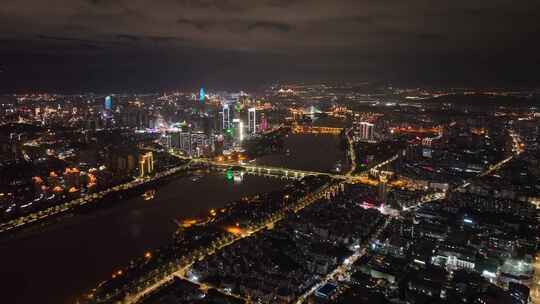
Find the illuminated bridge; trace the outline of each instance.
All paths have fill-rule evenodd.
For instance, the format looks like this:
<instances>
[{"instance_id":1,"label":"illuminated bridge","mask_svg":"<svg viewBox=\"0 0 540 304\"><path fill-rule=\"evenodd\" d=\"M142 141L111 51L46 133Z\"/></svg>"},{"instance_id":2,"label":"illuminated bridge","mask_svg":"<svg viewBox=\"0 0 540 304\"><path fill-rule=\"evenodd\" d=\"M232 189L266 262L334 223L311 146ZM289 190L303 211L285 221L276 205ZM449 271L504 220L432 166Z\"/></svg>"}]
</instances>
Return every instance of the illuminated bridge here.
<instances>
[{"instance_id":1,"label":"illuminated bridge","mask_svg":"<svg viewBox=\"0 0 540 304\"><path fill-rule=\"evenodd\" d=\"M263 176L279 177L285 179L300 179L307 176L319 176L324 175L353 184L365 184L375 186L379 184L378 178L374 179L370 178L368 174L369 171L354 175L348 174L337 174L322 172L293 169L289 168L235 163L220 162L209 159L200 158L196 159L187 157L176 153L172 151L169 151L170 154L181 159L190 161L190 165L203 164L208 166L225 170L230 169L237 169L247 174ZM397 155L382 163L385 165L397 159ZM378 169L383 166L377 166ZM381 173L378 170L377 173Z\"/></svg>"},{"instance_id":2,"label":"illuminated bridge","mask_svg":"<svg viewBox=\"0 0 540 304\"><path fill-rule=\"evenodd\" d=\"M264 166L255 165L239 164L233 164L201 159L194 159L191 161L195 164L199 163L225 170L228 169L236 170L252 175L264 176L279 177L285 179L301 179L307 176L324 175L332 177L341 176L328 173L326 173L311 171L299 170L287 168Z\"/></svg>"},{"instance_id":3,"label":"illuminated bridge","mask_svg":"<svg viewBox=\"0 0 540 304\"><path fill-rule=\"evenodd\" d=\"M216 168L225 170L229 169L236 170L252 175L276 177L284 179L300 179L307 176L326 176L352 184L359 184L378 185L378 180L370 179L367 174L355 175L344 175L321 172L300 170L278 167L263 166L244 164L233 164L213 161L205 159L193 159L191 164L204 164Z\"/></svg>"}]
</instances>

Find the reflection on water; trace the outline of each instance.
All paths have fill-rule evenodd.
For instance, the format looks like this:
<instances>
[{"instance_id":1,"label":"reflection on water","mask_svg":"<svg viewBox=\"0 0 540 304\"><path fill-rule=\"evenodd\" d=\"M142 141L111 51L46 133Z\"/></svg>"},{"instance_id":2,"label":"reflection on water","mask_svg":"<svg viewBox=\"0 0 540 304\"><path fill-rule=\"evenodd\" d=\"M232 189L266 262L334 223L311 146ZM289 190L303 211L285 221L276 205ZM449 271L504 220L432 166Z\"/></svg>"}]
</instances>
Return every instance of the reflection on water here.
<instances>
[{"instance_id":1,"label":"reflection on water","mask_svg":"<svg viewBox=\"0 0 540 304\"><path fill-rule=\"evenodd\" d=\"M142 194L143 199L149 201L147 200L151 200L154 199L156 192L156 190L155 189L151 189L151 190L144 191L146 192Z\"/></svg>"},{"instance_id":2,"label":"reflection on water","mask_svg":"<svg viewBox=\"0 0 540 304\"><path fill-rule=\"evenodd\" d=\"M335 171L336 163L339 161L343 167L348 164L345 151L339 148L340 140L339 136L322 134L316 135L290 134L284 141L284 153L268 155L257 158L255 163L261 165L276 166L309 171L328 172Z\"/></svg>"}]
</instances>

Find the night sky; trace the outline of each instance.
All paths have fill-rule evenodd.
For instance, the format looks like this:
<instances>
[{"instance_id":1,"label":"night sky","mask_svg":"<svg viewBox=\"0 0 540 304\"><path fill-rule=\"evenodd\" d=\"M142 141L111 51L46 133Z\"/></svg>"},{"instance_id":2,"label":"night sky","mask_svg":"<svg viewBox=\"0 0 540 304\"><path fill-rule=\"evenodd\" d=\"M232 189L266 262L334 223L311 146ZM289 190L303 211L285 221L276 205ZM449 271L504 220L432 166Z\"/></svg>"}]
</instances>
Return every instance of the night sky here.
<instances>
[{"instance_id":1,"label":"night sky","mask_svg":"<svg viewBox=\"0 0 540 304\"><path fill-rule=\"evenodd\" d=\"M0 7L0 92L50 91L58 92L155 91L181 87L198 86L237 89L269 83L278 80L351 80L383 81L406 85L535 86L540 85L540 0L456 0L450 1L406 0L112 0L2 0Z\"/></svg>"}]
</instances>

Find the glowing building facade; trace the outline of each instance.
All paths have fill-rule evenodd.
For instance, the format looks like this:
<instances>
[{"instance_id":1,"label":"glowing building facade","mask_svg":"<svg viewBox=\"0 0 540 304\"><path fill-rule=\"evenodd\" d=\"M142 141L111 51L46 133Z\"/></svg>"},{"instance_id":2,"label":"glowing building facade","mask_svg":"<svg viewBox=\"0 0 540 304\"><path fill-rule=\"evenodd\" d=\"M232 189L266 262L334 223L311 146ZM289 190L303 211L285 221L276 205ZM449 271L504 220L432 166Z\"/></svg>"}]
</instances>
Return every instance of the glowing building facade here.
<instances>
[{"instance_id":1,"label":"glowing building facade","mask_svg":"<svg viewBox=\"0 0 540 304\"><path fill-rule=\"evenodd\" d=\"M355 122L354 125L354 137L355 141L373 141L374 139L374 124L367 122Z\"/></svg>"},{"instance_id":2,"label":"glowing building facade","mask_svg":"<svg viewBox=\"0 0 540 304\"><path fill-rule=\"evenodd\" d=\"M232 127L234 131L234 136L235 140L240 141L240 142L244 140L244 123L240 119L236 118L232 120Z\"/></svg>"},{"instance_id":3,"label":"glowing building facade","mask_svg":"<svg viewBox=\"0 0 540 304\"><path fill-rule=\"evenodd\" d=\"M206 98L206 94L204 88L201 88L199 94L199 101L200 103L204 103Z\"/></svg>"},{"instance_id":4,"label":"glowing building facade","mask_svg":"<svg viewBox=\"0 0 540 304\"><path fill-rule=\"evenodd\" d=\"M139 164L139 175L140 177L144 177L148 175L149 174L154 172L154 161L153 154L152 152L148 152L144 154L143 153L140 157Z\"/></svg>"},{"instance_id":5,"label":"glowing building facade","mask_svg":"<svg viewBox=\"0 0 540 304\"><path fill-rule=\"evenodd\" d=\"M224 131L228 130L231 126L230 125L230 108L229 104L225 104L224 106L223 104L222 115L222 127Z\"/></svg>"},{"instance_id":6,"label":"glowing building facade","mask_svg":"<svg viewBox=\"0 0 540 304\"><path fill-rule=\"evenodd\" d=\"M255 134L257 130L256 113L256 109L254 108L249 108L248 111L248 130L250 134Z\"/></svg>"},{"instance_id":7,"label":"glowing building facade","mask_svg":"<svg viewBox=\"0 0 540 304\"><path fill-rule=\"evenodd\" d=\"M107 96L106 95L105 100L104 106L105 110L111 111L112 109L112 98L111 96Z\"/></svg>"}]
</instances>

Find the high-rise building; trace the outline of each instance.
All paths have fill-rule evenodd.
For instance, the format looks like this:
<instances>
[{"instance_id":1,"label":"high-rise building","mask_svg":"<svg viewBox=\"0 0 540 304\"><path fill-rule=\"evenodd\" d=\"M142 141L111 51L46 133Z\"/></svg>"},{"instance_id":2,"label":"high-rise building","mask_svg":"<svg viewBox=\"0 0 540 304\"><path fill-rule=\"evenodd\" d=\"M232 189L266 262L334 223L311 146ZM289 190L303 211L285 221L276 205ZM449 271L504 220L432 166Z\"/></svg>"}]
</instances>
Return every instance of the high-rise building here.
<instances>
[{"instance_id":1,"label":"high-rise building","mask_svg":"<svg viewBox=\"0 0 540 304\"><path fill-rule=\"evenodd\" d=\"M210 152L210 141L208 136L202 132L193 132L190 139L191 141L191 151L190 155L195 157L199 157L206 153Z\"/></svg>"},{"instance_id":2,"label":"high-rise building","mask_svg":"<svg viewBox=\"0 0 540 304\"><path fill-rule=\"evenodd\" d=\"M248 130L250 134L255 134L257 130L256 115L256 108L249 108L248 111Z\"/></svg>"},{"instance_id":3,"label":"high-rise building","mask_svg":"<svg viewBox=\"0 0 540 304\"><path fill-rule=\"evenodd\" d=\"M163 133L159 139L160 143L160 144L168 149L172 148L172 135L168 133L164 134Z\"/></svg>"},{"instance_id":4,"label":"high-rise building","mask_svg":"<svg viewBox=\"0 0 540 304\"><path fill-rule=\"evenodd\" d=\"M180 132L178 135L178 148L188 155L191 155L191 151L192 147L191 142L191 132L187 131L189 132Z\"/></svg>"},{"instance_id":5,"label":"high-rise building","mask_svg":"<svg viewBox=\"0 0 540 304\"><path fill-rule=\"evenodd\" d=\"M235 140L242 142L244 138L244 125L243 121L238 118L234 118L232 121L232 127L234 131L234 136Z\"/></svg>"},{"instance_id":6,"label":"high-rise building","mask_svg":"<svg viewBox=\"0 0 540 304\"><path fill-rule=\"evenodd\" d=\"M230 108L229 104L225 104L224 106L223 104L222 115L222 127L224 131L228 130L231 126L230 125Z\"/></svg>"},{"instance_id":7,"label":"high-rise building","mask_svg":"<svg viewBox=\"0 0 540 304\"><path fill-rule=\"evenodd\" d=\"M202 105L205 102L206 96L204 88L201 88L199 94L199 101Z\"/></svg>"},{"instance_id":8,"label":"high-rise building","mask_svg":"<svg viewBox=\"0 0 540 304\"><path fill-rule=\"evenodd\" d=\"M112 111L112 98L111 96L107 96L106 95L105 100L104 106L105 110L110 111Z\"/></svg>"},{"instance_id":9,"label":"high-rise building","mask_svg":"<svg viewBox=\"0 0 540 304\"><path fill-rule=\"evenodd\" d=\"M370 141L374 140L374 124L367 122L360 122L354 124L354 136L355 141Z\"/></svg>"},{"instance_id":10,"label":"high-rise building","mask_svg":"<svg viewBox=\"0 0 540 304\"><path fill-rule=\"evenodd\" d=\"M189 130L185 131L172 132L167 135L170 136L170 148L178 149L179 150L186 155L190 156L199 157L203 155L208 155L214 151L214 147L212 141L212 137L201 131L196 131Z\"/></svg>"},{"instance_id":11,"label":"high-rise building","mask_svg":"<svg viewBox=\"0 0 540 304\"><path fill-rule=\"evenodd\" d=\"M112 108L113 104L112 97L110 96L106 96L105 99L104 105L104 109L102 113L102 116L105 128L111 128L113 125L113 115Z\"/></svg>"}]
</instances>

